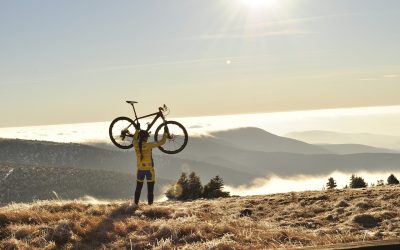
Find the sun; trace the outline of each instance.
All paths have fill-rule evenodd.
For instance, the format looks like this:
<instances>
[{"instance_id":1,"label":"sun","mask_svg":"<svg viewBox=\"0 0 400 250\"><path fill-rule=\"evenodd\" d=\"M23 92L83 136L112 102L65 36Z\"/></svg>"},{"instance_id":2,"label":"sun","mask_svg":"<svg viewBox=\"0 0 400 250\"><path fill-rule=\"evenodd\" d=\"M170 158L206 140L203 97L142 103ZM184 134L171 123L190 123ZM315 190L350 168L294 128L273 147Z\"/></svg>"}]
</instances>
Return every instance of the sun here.
<instances>
[{"instance_id":1,"label":"sun","mask_svg":"<svg viewBox=\"0 0 400 250\"><path fill-rule=\"evenodd\" d=\"M243 5L248 8L254 10L263 10L267 9L272 8L277 5L278 0L240 0Z\"/></svg>"}]
</instances>

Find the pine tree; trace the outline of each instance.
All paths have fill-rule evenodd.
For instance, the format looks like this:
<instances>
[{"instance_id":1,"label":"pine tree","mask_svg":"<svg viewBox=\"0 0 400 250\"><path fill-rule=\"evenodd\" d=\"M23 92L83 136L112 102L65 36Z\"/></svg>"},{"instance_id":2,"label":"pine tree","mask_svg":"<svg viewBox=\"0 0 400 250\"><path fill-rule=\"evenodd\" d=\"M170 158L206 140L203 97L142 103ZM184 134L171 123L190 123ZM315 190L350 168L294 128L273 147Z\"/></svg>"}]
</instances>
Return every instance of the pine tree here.
<instances>
[{"instance_id":1,"label":"pine tree","mask_svg":"<svg viewBox=\"0 0 400 250\"><path fill-rule=\"evenodd\" d=\"M363 188L367 187L367 183L365 181L362 177L357 177L357 176L353 174L350 179L350 188Z\"/></svg>"},{"instance_id":2,"label":"pine tree","mask_svg":"<svg viewBox=\"0 0 400 250\"><path fill-rule=\"evenodd\" d=\"M328 180L327 184L326 185L327 189L333 189L337 187L336 181L332 178L334 177L330 177Z\"/></svg>"},{"instance_id":3,"label":"pine tree","mask_svg":"<svg viewBox=\"0 0 400 250\"><path fill-rule=\"evenodd\" d=\"M194 173L196 172L192 172L189 176L188 183L188 190L187 195L188 193L187 199L193 200L201 197L203 192L203 187L201 183L200 178Z\"/></svg>"},{"instance_id":4,"label":"pine tree","mask_svg":"<svg viewBox=\"0 0 400 250\"><path fill-rule=\"evenodd\" d=\"M186 172L182 172L180 178L178 180L176 185L180 186L181 192L177 197L178 200L187 200L188 198L188 193L189 187L188 189L189 182Z\"/></svg>"},{"instance_id":5,"label":"pine tree","mask_svg":"<svg viewBox=\"0 0 400 250\"><path fill-rule=\"evenodd\" d=\"M203 197L206 198L210 198L227 197L229 196L229 192L226 192L222 191L223 187L223 181L218 175L216 176L210 180L210 182L204 186Z\"/></svg>"},{"instance_id":6,"label":"pine tree","mask_svg":"<svg viewBox=\"0 0 400 250\"><path fill-rule=\"evenodd\" d=\"M389 185L395 185L399 184L399 180L392 174L388 177L387 182Z\"/></svg>"},{"instance_id":7,"label":"pine tree","mask_svg":"<svg viewBox=\"0 0 400 250\"><path fill-rule=\"evenodd\" d=\"M378 180L376 186L384 186L384 180Z\"/></svg>"}]
</instances>

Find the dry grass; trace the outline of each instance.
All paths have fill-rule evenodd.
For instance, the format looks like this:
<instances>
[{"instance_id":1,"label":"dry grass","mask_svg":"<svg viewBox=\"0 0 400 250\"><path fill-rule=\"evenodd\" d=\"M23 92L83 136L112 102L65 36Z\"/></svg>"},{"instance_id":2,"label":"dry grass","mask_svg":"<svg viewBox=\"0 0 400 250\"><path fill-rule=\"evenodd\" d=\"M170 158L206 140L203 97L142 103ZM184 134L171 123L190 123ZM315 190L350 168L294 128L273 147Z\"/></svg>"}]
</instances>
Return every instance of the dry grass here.
<instances>
[{"instance_id":1,"label":"dry grass","mask_svg":"<svg viewBox=\"0 0 400 250\"><path fill-rule=\"evenodd\" d=\"M26 204L13 204L0 208L0 249L179 249L258 249L312 246L370 240L391 239L400 238L399 198L400 186L387 186L366 189L352 190L317 191L257 196L223 198L214 200L199 200L191 202L161 202L150 206L143 204L138 208L122 200L107 204L90 204L74 201L51 201Z\"/></svg>"}]
</instances>

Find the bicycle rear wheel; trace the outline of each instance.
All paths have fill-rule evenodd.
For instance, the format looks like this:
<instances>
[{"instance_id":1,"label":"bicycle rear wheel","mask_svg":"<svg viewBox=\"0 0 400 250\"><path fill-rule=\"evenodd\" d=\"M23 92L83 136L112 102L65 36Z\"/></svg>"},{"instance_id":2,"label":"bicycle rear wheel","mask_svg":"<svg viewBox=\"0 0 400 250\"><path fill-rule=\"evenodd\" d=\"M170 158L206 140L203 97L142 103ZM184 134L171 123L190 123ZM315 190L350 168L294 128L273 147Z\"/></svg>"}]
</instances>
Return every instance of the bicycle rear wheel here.
<instances>
[{"instance_id":1,"label":"bicycle rear wheel","mask_svg":"<svg viewBox=\"0 0 400 250\"><path fill-rule=\"evenodd\" d=\"M133 136L135 132L135 124L133 120L127 117L118 117L111 122L109 129L109 134L110 138L114 145L122 149L129 149L133 147Z\"/></svg>"},{"instance_id":2,"label":"bicycle rear wheel","mask_svg":"<svg viewBox=\"0 0 400 250\"><path fill-rule=\"evenodd\" d=\"M171 154L175 154L180 152L186 147L188 140L188 134L184 126L181 124L175 121L167 121L166 124L170 133L170 138L168 138L166 143L158 148L164 153ZM157 127L154 137L155 142L161 140L162 136L162 132L160 133L161 129L163 129L165 125L164 123Z\"/></svg>"}]
</instances>

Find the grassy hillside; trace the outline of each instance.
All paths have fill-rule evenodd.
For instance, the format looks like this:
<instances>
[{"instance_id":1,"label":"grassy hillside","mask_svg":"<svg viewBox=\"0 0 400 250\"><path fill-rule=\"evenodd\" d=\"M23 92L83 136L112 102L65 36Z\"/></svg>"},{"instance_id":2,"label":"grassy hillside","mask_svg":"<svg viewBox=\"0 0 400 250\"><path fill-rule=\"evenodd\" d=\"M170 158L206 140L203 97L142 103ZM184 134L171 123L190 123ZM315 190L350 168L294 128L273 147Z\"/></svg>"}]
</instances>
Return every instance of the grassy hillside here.
<instances>
[{"instance_id":1,"label":"grassy hillside","mask_svg":"<svg viewBox=\"0 0 400 250\"><path fill-rule=\"evenodd\" d=\"M172 249L177 247L184 249L253 249L321 245L369 240L395 239L400 237L399 198L400 186L387 186L355 190L314 191L258 196L222 198L215 200L199 200L191 202L162 202L149 206L141 204L138 209L123 201L106 204L92 204L74 201L64 201L42 202L27 204L14 204L0 208L0 249L16 247L23 249L53 249L63 247L71 249Z\"/></svg>"}]
</instances>

